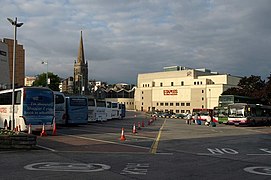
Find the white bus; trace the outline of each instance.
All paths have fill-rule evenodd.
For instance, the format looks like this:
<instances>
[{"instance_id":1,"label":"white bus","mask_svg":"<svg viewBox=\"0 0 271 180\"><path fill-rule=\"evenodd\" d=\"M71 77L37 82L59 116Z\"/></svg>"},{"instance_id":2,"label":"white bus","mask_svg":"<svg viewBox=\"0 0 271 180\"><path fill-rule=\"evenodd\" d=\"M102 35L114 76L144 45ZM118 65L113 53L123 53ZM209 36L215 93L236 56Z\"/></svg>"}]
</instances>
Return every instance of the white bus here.
<instances>
[{"instance_id":1,"label":"white bus","mask_svg":"<svg viewBox=\"0 0 271 180\"><path fill-rule=\"evenodd\" d=\"M236 103L228 105L228 124L233 125L249 125L266 124L270 124L271 118L271 106L264 105L260 104L255 104L239 103Z\"/></svg>"},{"instance_id":2,"label":"white bus","mask_svg":"<svg viewBox=\"0 0 271 180\"><path fill-rule=\"evenodd\" d=\"M66 99L64 94L60 92L54 91L55 101L55 118L56 124L61 125L65 125L67 120L66 107Z\"/></svg>"},{"instance_id":3,"label":"white bus","mask_svg":"<svg viewBox=\"0 0 271 180\"><path fill-rule=\"evenodd\" d=\"M106 113L106 101L104 100L97 100L96 98L96 112L95 117L97 121L105 121L107 120Z\"/></svg>"},{"instance_id":4,"label":"white bus","mask_svg":"<svg viewBox=\"0 0 271 180\"><path fill-rule=\"evenodd\" d=\"M112 114L111 112L112 119L120 119L119 109L118 104L118 102L112 102L111 104Z\"/></svg>"},{"instance_id":5,"label":"white bus","mask_svg":"<svg viewBox=\"0 0 271 180\"><path fill-rule=\"evenodd\" d=\"M96 116L95 118L96 114L96 100L93 98L88 98L88 122L95 122L96 120Z\"/></svg>"},{"instance_id":6,"label":"white bus","mask_svg":"<svg viewBox=\"0 0 271 180\"><path fill-rule=\"evenodd\" d=\"M22 131L27 131L30 124L33 131L42 131L43 123L46 130L53 130L54 108L54 92L47 88L37 87L24 87L22 88L15 89L14 114L14 122L12 119L12 89L0 91L0 128L9 127L7 128L12 129L17 127Z\"/></svg>"},{"instance_id":7,"label":"white bus","mask_svg":"<svg viewBox=\"0 0 271 180\"><path fill-rule=\"evenodd\" d=\"M112 105L111 101L106 101L106 114L107 120L111 120L112 118L112 110L111 105Z\"/></svg>"}]
</instances>

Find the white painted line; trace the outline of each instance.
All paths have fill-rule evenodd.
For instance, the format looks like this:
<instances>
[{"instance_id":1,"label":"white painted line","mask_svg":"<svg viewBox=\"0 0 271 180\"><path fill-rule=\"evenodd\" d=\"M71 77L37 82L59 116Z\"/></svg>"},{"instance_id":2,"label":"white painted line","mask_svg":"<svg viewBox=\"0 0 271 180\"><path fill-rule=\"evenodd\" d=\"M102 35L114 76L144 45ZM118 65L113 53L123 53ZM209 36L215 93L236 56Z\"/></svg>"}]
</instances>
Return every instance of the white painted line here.
<instances>
[{"instance_id":1,"label":"white painted line","mask_svg":"<svg viewBox=\"0 0 271 180\"><path fill-rule=\"evenodd\" d=\"M43 149L44 149L54 152L56 152L56 150L46 147L38 145L35 146L42 148Z\"/></svg>"},{"instance_id":2,"label":"white painted line","mask_svg":"<svg viewBox=\"0 0 271 180\"><path fill-rule=\"evenodd\" d=\"M81 139L90 140L100 142L106 143L119 145L138 148L144 149L148 149L148 150L151 148L140 146L128 144L124 144L110 141L103 140L91 138L79 136L64 134L67 136L73 137Z\"/></svg>"},{"instance_id":3,"label":"white painted line","mask_svg":"<svg viewBox=\"0 0 271 180\"><path fill-rule=\"evenodd\" d=\"M217 154L203 153L197 153L197 155L210 156L219 156L223 154Z\"/></svg>"},{"instance_id":4,"label":"white painted line","mask_svg":"<svg viewBox=\"0 0 271 180\"><path fill-rule=\"evenodd\" d=\"M271 154L246 154L249 156L271 156Z\"/></svg>"}]
</instances>

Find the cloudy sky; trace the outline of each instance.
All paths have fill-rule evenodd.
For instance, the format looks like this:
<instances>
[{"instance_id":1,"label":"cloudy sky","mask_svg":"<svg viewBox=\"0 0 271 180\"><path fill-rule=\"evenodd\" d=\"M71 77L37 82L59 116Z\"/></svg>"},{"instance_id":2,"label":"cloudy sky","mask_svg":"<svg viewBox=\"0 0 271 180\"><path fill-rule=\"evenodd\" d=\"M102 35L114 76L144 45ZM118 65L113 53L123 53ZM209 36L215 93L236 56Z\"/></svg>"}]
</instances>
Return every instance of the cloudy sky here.
<instances>
[{"instance_id":1,"label":"cloudy sky","mask_svg":"<svg viewBox=\"0 0 271 180\"><path fill-rule=\"evenodd\" d=\"M144 73L162 71L163 67L177 65L195 68L206 68L215 71L240 76L260 75L264 79L271 74L271 0L265 0L34 0L1 0L0 23L0 38L13 38L13 28L6 19L8 17L13 18L18 17L19 22L24 22L23 26L18 29L18 42L23 44L26 52L26 75L36 75L46 71L46 66L41 64L44 59L49 61L49 71L63 78L73 75L73 63L77 56L81 29L83 33L85 57L89 64L89 78L114 83L121 82L136 83L137 73Z\"/></svg>"}]
</instances>

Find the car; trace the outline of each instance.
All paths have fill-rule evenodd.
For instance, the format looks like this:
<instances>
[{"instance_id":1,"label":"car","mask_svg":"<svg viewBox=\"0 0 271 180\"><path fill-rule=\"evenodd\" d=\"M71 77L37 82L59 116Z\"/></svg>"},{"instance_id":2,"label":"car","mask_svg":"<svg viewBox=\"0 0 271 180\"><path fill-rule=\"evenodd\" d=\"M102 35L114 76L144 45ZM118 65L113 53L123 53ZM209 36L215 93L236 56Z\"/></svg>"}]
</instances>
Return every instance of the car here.
<instances>
[{"instance_id":1,"label":"car","mask_svg":"<svg viewBox=\"0 0 271 180\"><path fill-rule=\"evenodd\" d=\"M171 117L176 118L184 119L187 115L185 114L175 114Z\"/></svg>"}]
</instances>

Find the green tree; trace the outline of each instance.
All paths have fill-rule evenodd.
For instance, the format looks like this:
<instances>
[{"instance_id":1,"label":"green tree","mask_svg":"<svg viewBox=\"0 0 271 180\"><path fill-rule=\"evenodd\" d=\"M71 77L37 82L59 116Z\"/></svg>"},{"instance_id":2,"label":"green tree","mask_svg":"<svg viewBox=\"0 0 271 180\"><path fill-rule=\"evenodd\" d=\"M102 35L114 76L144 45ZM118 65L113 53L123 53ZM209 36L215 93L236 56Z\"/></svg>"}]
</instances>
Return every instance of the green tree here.
<instances>
[{"instance_id":1,"label":"green tree","mask_svg":"<svg viewBox=\"0 0 271 180\"><path fill-rule=\"evenodd\" d=\"M49 88L54 91L59 91L60 78L56 75L50 72L48 72L48 79L50 79L50 83L48 85ZM43 74L37 75L37 79L33 82L33 86L39 86L46 87L46 73L41 73Z\"/></svg>"}]
</instances>

